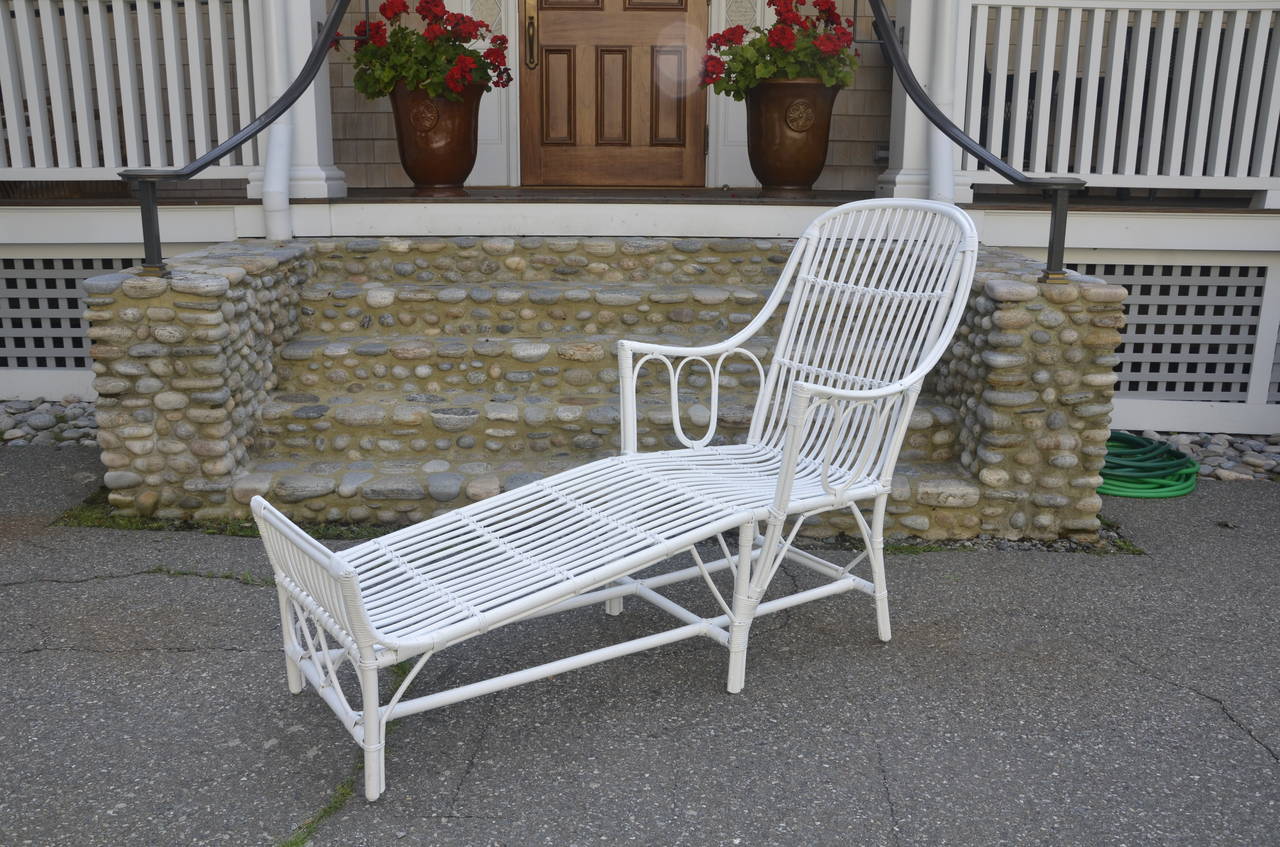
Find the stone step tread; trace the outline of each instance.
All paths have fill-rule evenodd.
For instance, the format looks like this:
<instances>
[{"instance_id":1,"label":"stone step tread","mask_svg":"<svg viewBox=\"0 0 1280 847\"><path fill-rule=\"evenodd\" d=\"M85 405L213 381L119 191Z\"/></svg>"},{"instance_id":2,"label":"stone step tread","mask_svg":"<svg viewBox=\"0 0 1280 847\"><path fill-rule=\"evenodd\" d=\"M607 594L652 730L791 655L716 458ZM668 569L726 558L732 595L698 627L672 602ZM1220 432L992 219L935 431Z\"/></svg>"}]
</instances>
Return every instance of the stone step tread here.
<instances>
[{"instance_id":1,"label":"stone step tread","mask_svg":"<svg viewBox=\"0 0 1280 847\"><path fill-rule=\"evenodd\" d=\"M385 424L418 425L427 419L466 418L514 422L525 417L525 410L538 408L547 410L547 420L551 420L562 407L587 409L586 418L594 424L614 424L618 422L618 401L615 393L560 395L555 402L544 400L538 392L492 395L483 393L461 394L406 393L397 389L373 389L354 394L289 390L274 392L262 411L263 421L326 419L333 418L349 426L377 426ZM959 416L947 405L926 396L921 398L913 412L909 432L940 428L953 430L959 423ZM725 422L746 425L752 408L744 404L721 403L718 416ZM667 408L669 403L666 393L650 392L637 396L637 409L646 413ZM683 395L682 414L688 414L692 409L697 414L709 412L703 393L690 391ZM578 420L581 416L567 413L558 416L567 421ZM593 415L588 412L594 409L610 410Z\"/></svg>"},{"instance_id":2,"label":"stone step tread","mask_svg":"<svg viewBox=\"0 0 1280 847\"><path fill-rule=\"evenodd\" d=\"M617 334L558 333L549 342L544 336L515 334L480 337L470 336L381 333L370 335L333 334L321 332L307 332L296 336L280 348L279 355L285 361L305 361L322 358L391 356L404 361L437 358L462 358L472 355L484 357L510 356L518 361L534 363L554 354L554 358L580 362L587 362L616 357ZM690 338L668 335L648 335L637 333L635 339L641 342L681 346L693 343ZM747 348L757 355L764 355L775 346L773 337L760 335L751 340Z\"/></svg>"},{"instance_id":3,"label":"stone step tread","mask_svg":"<svg viewBox=\"0 0 1280 847\"><path fill-rule=\"evenodd\" d=\"M362 502L394 504L412 504L421 501L421 506L434 509L457 506L494 495L585 463L583 458L573 456L561 458L541 457L533 461L480 461L453 463L440 459L352 461L261 459L231 485L233 499L243 504L259 494L275 502L289 504L335 496L355 506ZM981 489L958 462L900 462L895 475L891 499L901 501L913 499L939 506L960 508L973 505L980 499Z\"/></svg>"},{"instance_id":4,"label":"stone step tread","mask_svg":"<svg viewBox=\"0 0 1280 847\"><path fill-rule=\"evenodd\" d=\"M354 394L301 391L276 391L262 409L263 421L333 419L348 426L417 425L428 419L463 424L463 419L515 422L527 418L526 409L544 409L547 413L544 419L525 422L540 423L559 418L567 422L585 419L591 423L605 425L618 423L618 403L616 394L560 395L555 402L545 400L537 393L491 395L482 393L445 395L373 389ZM909 432L934 429L954 429L960 418L949 406L923 396L913 412ZM749 425L750 406L723 402L718 409L722 423ZM647 414L668 408L669 402L666 393L642 393L637 398L637 410ZM682 415L710 413L701 393L688 392L683 398ZM584 413L558 412L562 407L584 409Z\"/></svg>"}]
</instances>

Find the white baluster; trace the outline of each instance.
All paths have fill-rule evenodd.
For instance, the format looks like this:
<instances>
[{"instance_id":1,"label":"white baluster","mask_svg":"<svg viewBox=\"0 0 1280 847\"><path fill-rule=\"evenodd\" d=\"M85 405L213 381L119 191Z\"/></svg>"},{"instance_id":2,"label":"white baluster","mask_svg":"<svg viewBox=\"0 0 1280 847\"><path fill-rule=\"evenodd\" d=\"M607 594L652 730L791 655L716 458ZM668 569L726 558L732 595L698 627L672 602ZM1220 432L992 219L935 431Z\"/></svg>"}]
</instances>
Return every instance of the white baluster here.
<instances>
[{"instance_id":1,"label":"white baluster","mask_svg":"<svg viewBox=\"0 0 1280 847\"><path fill-rule=\"evenodd\" d=\"M1016 45L1017 54L1010 114L1010 142L1006 149L1005 161L1021 171L1024 166L1024 160L1030 92L1036 11L1035 7L1025 6L1021 9L1018 35Z\"/></svg>"},{"instance_id":2,"label":"white baluster","mask_svg":"<svg viewBox=\"0 0 1280 847\"><path fill-rule=\"evenodd\" d=\"M1003 140L1005 121L1004 116L1008 69L1008 59L1011 25L1011 9L1005 5L997 9L997 24L996 35L992 44L993 57L991 74L990 95L988 102L988 125L987 148L1001 158L1006 158L1008 149Z\"/></svg>"},{"instance_id":3,"label":"white baluster","mask_svg":"<svg viewBox=\"0 0 1280 847\"><path fill-rule=\"evenodd\" d=\"M79 0L72 0L64 5L66 38L70 71L72 98L74 105L80 167L97 167L100 161L97 141L98 135L95 117L96 104L93 92L93 71L89 58L89 40L85 25L85 11Z\"/></svg>"},{"instance_id":4,"label":"white baluster","mask_svg":"<svg viewBox=\"0 0 1280 847\"><path fill-rule=\"evenodd\" d=\"M1276 162L1276 152L1277 140L1280 136L1280 37L1273 36L1267 59L1264 87L1260 99L1262 106L1259 114L1265 117L1257 137L1259 141L1255 144L1254 163L1250 167L1250 174L1261 177L1280 177L1280 162ZM1275 196L1278 192L1271 190L1270 195Z\"/></svg>"},{"instance_id":5,"label":"white baluster","mask_svg":"<svg viewBox=\"0 0 1280 847\"><path fill-rule=\"evenodd\" d=\"M1212 95L1218 70L1218 50L1221 37L1223 12L1220 8L1210 12L1208 22L1201 31L1201 48L1196 57L1196 72L1190 113L1189 130L1191 145L1188 159L1182 175L1199 176L1206 173L1205 159L1208 141L1218 117L1213 111Z\"/></svg>"},{"instance_id":6,"label":"white baluster","mask_svg":"<svg viewBox=\"0 0 1280 847\"><path fill-rule=\"evenodd\" d=\"M970 38L968 90L968 109L964 127L970 136L976 139L981 138L982 128L982 94L988 42L989 8L986 4L975 4L970 20ZM977 170L977 159L966 153L962 158L962 169L967 170Z\"/></svg>"},{"instance_id":7,"label":"white baluster","mask_svg":"<svg viewBox=\"0 0 1280 847\"><path fill-rule=\"evenodd\" d=\"M1044 8L1039 40L1040 60L1038 71L1038 80L1035 104L1032 144L1029 154L1028 171L1043 173L1048 165L1049 132L1052 110L1054 73L1056 68L1058 8ZM1065 87L1068 78L1064 77L1059 81L1059 87Z\"/></svg>"},{"instance_id":8,"label":"white baluster","mask_svg":"<svg viewBox=\"0 0 1280 847\"><path fill-rule=\"evenodd\" d=\"M1107 57L1108 61L1103 94L1102 119L1099 127L1098 150L1095 157L1094 172L1101 174L1114 174L1117 143L1123 121L1120 109L1123 80L1126 36L1128 27L1129 10L1122 8L1112 10Z\"/></svg>"},{"instance_id":9,"label":"white baluster","mask_svg":"<svg viewBox=\"0 0 1280 847\"><path fill-rule=\"evenodd\" d=\"M1142 162L1138 167L1139 172L1149 177L1158 176L1161 151L1166 142L1164 128L1167 94L1171 70L1173 38L1177 16L1175 12L1166 9L1161 12L1156 39L1156 49L1152 60L1144 131L1146 145Z\"/></svg>"},{"instance_id":10,"label":"white baluster","mask_svg":"<svg viewBox=\"0 0 1280 847\"><path fill-rule=\"evenodd\" d=\"M44 71L47 76L49 101L58 167L75 167L77 163L69 91L70 86L66 75L65 38L59 11L61 4L50 0L40 0L39 8L40 26L44 51Z\"/></svg>"},{"instance_id":11,"label":"white baluster","mask_svg":"<svg viewBox=\"0 0 1280 847\"><path fill-rule=\"evenodd\" d=\"M148 167L165 167L170 163L166 151L164 121L165 107L159 72L159 51L160 47L150 2L139 2L136 7L137 42L142 73L142 108L145 115Z\"/></svg>"},{"instance_id":12,"label":"white baluster","mask_svg":"<svg viewBox=\"0 0 1280 847\"><path fill-rule=\"evenodd\" d=\"M165 69L165 76L168 99L167 113L170 137L170 147L173 165L179 167L188 163L192 157L188 144L187 121L187 82L184 64L182 37L177 24L176 0L158 0L160 7L160 27Z\"/></svg>"},{"instance_id":13,"label":"white baluster","mask_svg":"<svg viewBox=\"0 0 1280 847\"><path fill-rule=\"evenodd\" d=\"M1202 13L1192 10L1184 15L1180 34L1178 38L1177 57L1173 74L1174 78L1169 113L1173 119L1171 130L1165 134L1168 141L1164 156L1164 163L1161 173L1175 176L1181 174L1184 151L1184 139L1189 116L1192 93L1192 79L1196 64L1194 49Z\"/></svg>"},{"instance_id":14,"label":"white baluster","mask_svg":"<svg viewBox=\"0 0 1280 847\"><path fill-rule=\"evenodd\" d=\"M202 19L206 13L211 16L218 15L218 5L215 0L204 7L189 0L184 7L184 15L188 78L187 83L192 121L193 156L197 157L211 150L207 90L208 84L206 75L207 65L204 49L205 40Z\"/></svg>"},{"instance_id":15,"label":"white baluster","mask_svg":"<svg viewBox=\"0 0 1280 847\"><path fill-rule=\"evenodd\" d=\"M1066 173L1070 167L1071 139L1073 135L1076 100L1077 73L1083 15L1081 8L1070 8L1067 17L1063 69L1060 79L1057 112L1055 150L1053 172L1059 174Z\"/></svg>"},{"instance_id":16,"label":"white baluster","mask_svg":"<svg viewBox=\"0 0 1280 847\"><path fill-rule=\"evenodd\" d=\"M1159 143L1148 133L1144 133L1143 124L1142 100L1147 76L1146 72L1152 14L1147 8L1137 12L1136 20L1130 30L1130 47L1128 65L1128 79L1122 125L1122 144L1116 172L1128 175L1137 173L1137 155L1139 141L1145 136L1152 143Z\"/></svg>"},{"instance_id":17,"label":"white baluster","mask_svg":"<svg viewBox=\"0 0 1280 847\"><path fill-rule=\"evenodd\" d=\"M29 130L29 137L33 153L33 163L35 167L50 167L55 166L48 124L48 113L46 108L47 88L43 67L44 58L34 12L30 0L14 0L16 41L19 49L22 79L24 84Z\"/></svg>"},{"instance_id":18,"label":"white baluster","mask_svg":"<svg viewBox=\"0 0 1280 847\"><path fill-rule=\"evenodd\" d=\"M1103 9L1091 9L1089 13L1089 22L1085 47L1085 66L1080 80L1081 90L1080 124L1077 140L1077 151L1074 172L1084 174L1094 170L1096 115L1103 54L1106 13Z\"/></svg>"},{"instance_id":19,"label":"white baluster","mask_svg":"<svg viewBox=\"0 0 1280 847\"><path fill-rule=\"evenodd\" d=\"M250 60L251 46L249 41L247 15L244 0L231 0L234 54L235 58L234 73L237 96L237 119L235 123L237 128L243 127L255 117L254 104L254 82L253 67ZM238 154L240 164L248 166L259 164L262 160L257 154L257 140L242 146Z\"/></svg>"},{"instance_id":20,"label":"white baluster","mask_svg":"<svg viewBox=\"0 0 1280 847\"><path fill-rule=\"evenodd\" d=\"M117 123L118 117L115 70L116 63L112 47L110 26L104 11L104 0L88 0L89 21L88 28L92 44L93 66L96 88L96 100L99 117L98 128L102 145L102 165L111 168L121 168L123 160Z\"/></svg>"},{"instance_id":21,"label":"white baluster","mask_svg":"<svg viewBox=\"0 0 1280 847\"><path fill-rule=\"evenodd\" d=\"M1229 165L1228 172L1231 177L1251 176L1250 165L1253 151L1262 83L1267 36L1271 28L1273 12L1268 9L1258 12L1250 33L1249 43L1243 62L1245 73L1239 97L1238 117L1232 143L1233 157Z\"/></svg>"},{"instance_id":22,"label":"white baluster","mask_svg":"<svg viewBox=\"0 0 1280 847\"><path fill-rule=\"evenodd\" d=\"M229 75L230 66L225 21L226 7L222 0L211 0L209 7L209 37L211 76L213 91L214 113L214 139L218 142L225 140L238 128L232 121L232 105L230 96ZM229 156L224 162L230 164L232 160Z\"/></svg>"},{"instance_id":23,"label":"white baluster","mask_svg":"<svg viewBox=\"0 0 1280 847\"><path fill-rule=\"evenodd\" d=\"M0 100L4 102L7 115L5 122L8 155L4 158L4 145L0 145L0 166L16 168L29 166L30 160L28 155L24 113L20 105L23 101L21 72L15 37L9 14L3 12L0 16Z\"/></svg>"},{"instance_id":24,"label":"white baluster","mask_svg":"<svg viewBox=\"0 0 1280 847\"><path fill-rule=\"evenodd\" d=\"M1226 174L1228 149L1232 127L1232 104L1236 105L1236 119L1240 120L1238 105L1236 98L1238 74L1248 16L1248 11L1236 10L1230 13L1227 38L1214 101L1218 105L1219 119L1212 133L1207 153L1206 166L1207 175L1222 176Z\"/></svg>"}]
</instances>

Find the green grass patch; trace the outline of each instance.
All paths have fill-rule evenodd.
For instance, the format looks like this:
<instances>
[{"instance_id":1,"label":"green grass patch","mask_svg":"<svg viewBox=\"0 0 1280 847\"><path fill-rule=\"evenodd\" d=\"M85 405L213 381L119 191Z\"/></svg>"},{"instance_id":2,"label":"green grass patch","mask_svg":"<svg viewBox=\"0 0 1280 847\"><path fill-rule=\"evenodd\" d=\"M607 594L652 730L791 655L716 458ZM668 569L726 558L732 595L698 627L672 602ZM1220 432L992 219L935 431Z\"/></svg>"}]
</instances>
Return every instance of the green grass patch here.
<instances>
[{"instance_id":1,"label":"green grass patch","mask_svg":"<svg viewBox=\"0 0 1280 847\"><path fill-rule=\"evenodd\" d=\"M297 827L290 836L280 843L278 847L304 847L314 835L322 822L342 809L354 794L356 782L362 768L358 768L354 773L336 787L326 805Z\"/></svg>"},{"instance_id":2,"label":"green grass patch","mask_svg":"<svg viewBox=\"0 0 1280 847\"><path fill-rule=\"evenodd\" d=\"M274 587L275 583L273 579L258 576L248 571L243 571L239 573L226 572L220 573L211 573L158 566L142 573L178 577L192 577L229 580L252 586L263 587Z\"/></svg>"},{"instance_id":3,"label":"green grass patch","mask_svg":"<svg viewBox=\"0 0 1280 847\"><path fill-rule=\"evenodd\" d=\"M885 554L906 554L910 555L940 552L955 548L950 548L941 544L932 542L925 542L913 543L907 542L905 543L885 543L884 548ZM972 549L970 548L958 548L962 549Z\"/></svg>"},{"instance_id":4,"label":"green grass patch","mask_svg":"<svg viewBox=\"0 0 1280 847\"><path fill-rule=\"evenodd\" d=\"M149 531L190 532L241 537L259 537L257 525L252 519L231 519L215 521L199 521L167 519L134 515L121 515L114 512L107 499L108 489L101 488L84 501L66 511L54 522L54 526L62 526ZM304 523L298 525L317 540L361 540L379 537L392 529L384 526L331 523Z\"/></svg>"}]
</instances>

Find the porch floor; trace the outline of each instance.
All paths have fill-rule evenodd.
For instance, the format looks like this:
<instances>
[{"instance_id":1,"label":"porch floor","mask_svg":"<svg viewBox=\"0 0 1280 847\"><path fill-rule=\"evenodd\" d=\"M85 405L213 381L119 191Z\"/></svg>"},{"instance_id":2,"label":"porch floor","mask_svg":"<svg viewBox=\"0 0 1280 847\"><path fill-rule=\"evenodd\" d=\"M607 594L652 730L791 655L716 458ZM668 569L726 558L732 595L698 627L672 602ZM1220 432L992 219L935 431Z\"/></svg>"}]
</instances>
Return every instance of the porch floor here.
<instances>
[{"instance_id":1,"label":"porch floor","mask_svg":"<svg viewBox=\"0 0 1280 847\"><path fill-rule=\"evenodd\" d=\"M302 205L329 204L419 204L516 203L807 206L829 207L875 196L873 191L819 190L771 196L753 187L698 188L526 187L470 187L465 196L417 196L410 187L350 188L345 198L295 198L291 202ZM1182 193L1097 189L1073 196L1071 209L1142 213L1173 211L1181 213L1210 212L1252 212L1278 214L1280 210L1251 209L1249 192ZM111 206L134 205L123 182L0 182L0 206ZM246 198L243 181L195 181L160 185L160 204L172 206L260 204L260 200ZM1038 194L1002 188L984 191L961 207L972 210L1022 209L1044 211L1048 202Z\"/></svg>"}]
</instances>

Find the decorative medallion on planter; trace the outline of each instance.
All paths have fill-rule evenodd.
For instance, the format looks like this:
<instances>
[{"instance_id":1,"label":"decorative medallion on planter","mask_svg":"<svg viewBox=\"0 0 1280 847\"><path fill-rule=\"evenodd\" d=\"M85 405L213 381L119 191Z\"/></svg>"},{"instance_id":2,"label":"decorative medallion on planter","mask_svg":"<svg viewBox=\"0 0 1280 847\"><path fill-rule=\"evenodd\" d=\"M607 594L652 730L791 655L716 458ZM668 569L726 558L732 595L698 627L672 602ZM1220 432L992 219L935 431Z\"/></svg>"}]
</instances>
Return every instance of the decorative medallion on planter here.
<instances>
[{"instance_id":1,"label":"decorative medallion on planter","mask_svg":"<svg viewBox=\"0 0 1280 847\"><path fill-rule=\"evenodd\" d=\"M815 121L815 112L812 104L807 100L801 99L793 101L787 108L785 119L788 126L795 132L804 132L811 128Z\"/></svg>"},{"instance_id":2,"label":"decorative medallion on planter","mask_svg":"<svg viewBox=\"0 0 1280 847\"><path fill-rule=\"evenodd\" d=\"M440 111L433 101L425 100L414 104L410 115L413 126L420 135L425 135L436 126L440 117Z\"/></svg>"}]
</instances>

